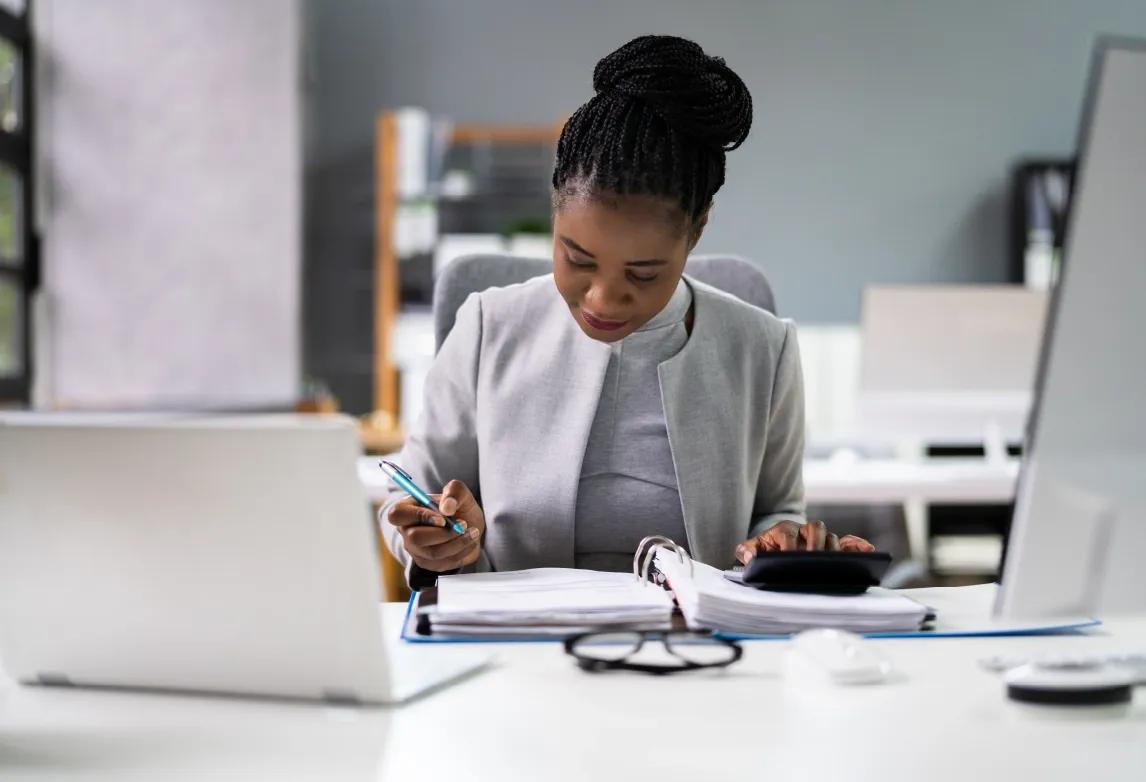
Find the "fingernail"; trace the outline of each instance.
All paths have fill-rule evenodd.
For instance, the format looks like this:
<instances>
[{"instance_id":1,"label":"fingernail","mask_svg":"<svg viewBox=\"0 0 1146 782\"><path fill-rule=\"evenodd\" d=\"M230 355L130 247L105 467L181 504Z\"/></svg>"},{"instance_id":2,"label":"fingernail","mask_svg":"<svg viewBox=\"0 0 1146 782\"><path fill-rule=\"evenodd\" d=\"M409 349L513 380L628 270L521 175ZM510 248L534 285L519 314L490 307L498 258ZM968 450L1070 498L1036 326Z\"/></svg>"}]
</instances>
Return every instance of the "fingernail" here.
<instances>
[{"instance_id":1,"label":"fingernail","mask_svg":"<svg viewBox=\"0 0 1146 782\"><path fill-rule=\"evenodd\" d=\"M467 522L463 520L457 520L457 523L461 525L462 529L464 530L469 528Z\"/></svg>"},{"instance_id":2,"label":"fingernail","mask_svg":"<svg viewBox=\"0 0 1146 782\"><path fill-rule=\"evenodd\" d=\"M456 510L456 501L451 497L450 497L443 500L440 504L440 510L447 515L452 515Z\"/></svg>"},{"instance_id":3,"label":"fingernail","mask_svg":"<svg viewBox=\"0 0 1146 782\"><path fill-rule=\"evenodd\" d=\"M473 540L477 540L480 536L480 530L476 528L470 528L466 534L469 538Z\"/></svg>"},{"instance_id":4,"label":"fingernail","mask_svg":"<svg viewBox=\"0 0 1146 782\"><path fill-rule=\"evenodd\" d=\"M742 564L746 564L751 557L750 551L745 546L737 546L735 552L738 559Z\"/></svg>"}]
</instances>

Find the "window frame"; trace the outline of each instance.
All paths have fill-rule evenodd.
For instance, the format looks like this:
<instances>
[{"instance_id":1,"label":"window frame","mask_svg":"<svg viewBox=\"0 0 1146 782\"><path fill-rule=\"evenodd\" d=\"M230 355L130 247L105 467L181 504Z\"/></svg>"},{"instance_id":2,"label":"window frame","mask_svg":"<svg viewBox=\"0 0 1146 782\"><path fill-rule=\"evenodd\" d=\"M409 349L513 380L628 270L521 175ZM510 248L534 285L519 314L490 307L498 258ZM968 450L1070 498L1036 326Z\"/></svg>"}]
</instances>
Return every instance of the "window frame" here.
<instances>
[{"instance_id":1,"label":"window frame","mask_svg":"<svg viewBox=\"0 0 1146 782\"><path fill-rule=\"evenodd\" d=\"M33 135L33 82L34 60L30 18L32 0L27 0L23 12L18 14L0 6L0 36L17 51L20 65L19 125L14 132L0 129L0 162L19 176L21 181L19 216L21 259L14 265L0 261L0 280L14 284L19 293L19 369L16 375L0 375L0 404L27 404L30 400L33 370L31 301L40 281L39 242L34 230Z\"/></svg>"}]
</instances>

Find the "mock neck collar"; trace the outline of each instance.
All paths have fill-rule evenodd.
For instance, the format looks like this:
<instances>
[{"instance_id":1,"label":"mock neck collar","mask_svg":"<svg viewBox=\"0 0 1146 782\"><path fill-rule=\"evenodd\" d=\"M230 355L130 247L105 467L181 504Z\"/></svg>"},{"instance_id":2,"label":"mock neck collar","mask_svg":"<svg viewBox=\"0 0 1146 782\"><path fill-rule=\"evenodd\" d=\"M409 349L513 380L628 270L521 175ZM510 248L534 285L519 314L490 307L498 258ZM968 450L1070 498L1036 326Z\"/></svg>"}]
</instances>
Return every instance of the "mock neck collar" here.
<instances>
[{"instance_id":1,"label":"mock neck collar","mask_svg":"<svg viewBox=\"0 0 1146 782\"><path fill-rule=\"evenodd\" d=\"M682 276L669 301L659 313L633 333L638 333L651 331L668 326L674 325L684 320L692 303L692 293L688 284Z\"/></svg>"}]
</instances>

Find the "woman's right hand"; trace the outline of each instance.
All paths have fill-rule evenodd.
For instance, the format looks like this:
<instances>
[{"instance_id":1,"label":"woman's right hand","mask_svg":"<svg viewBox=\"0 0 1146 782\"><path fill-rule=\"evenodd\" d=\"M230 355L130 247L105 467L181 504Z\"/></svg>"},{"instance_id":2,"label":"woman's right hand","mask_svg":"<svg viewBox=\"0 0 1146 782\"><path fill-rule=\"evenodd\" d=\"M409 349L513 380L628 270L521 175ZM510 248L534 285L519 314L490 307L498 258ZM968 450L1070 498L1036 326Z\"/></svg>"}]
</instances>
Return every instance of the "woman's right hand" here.
<instances>
[{"instance_id":1,"label":"woman's right hand","mask_svg":"<svg viewBox=\"0 0 1146 782\"><path fill-rule=\"evenodd\" d=\"M802 524L787 520L779 522L763 533L738 545L735 551L736 560L745 565L760 552L803 550L816 551L873 552L876 548L868 541L853 535L845 535L841 537L829 532L822 521L810 520Z\"/></svg>"},{"instance_id":2,"label":"woman's right hand","mask_svg":"<svg viewBox=\"0 0 1146 782\"><path fill-rule=\"evenodd\" d=\"M405 550L420 568L434 572L442 572L456 569L475 562L481 554L481 539L485 529L484 514L468 487L462 481L450 480L439 495L431 495L439 506L440 514L422 506L409 496L394 504L388 512L388 520L402 535ZM443 514L454 518L467 529L460 535L447 527Z\"/></svg>"}]
</instances>

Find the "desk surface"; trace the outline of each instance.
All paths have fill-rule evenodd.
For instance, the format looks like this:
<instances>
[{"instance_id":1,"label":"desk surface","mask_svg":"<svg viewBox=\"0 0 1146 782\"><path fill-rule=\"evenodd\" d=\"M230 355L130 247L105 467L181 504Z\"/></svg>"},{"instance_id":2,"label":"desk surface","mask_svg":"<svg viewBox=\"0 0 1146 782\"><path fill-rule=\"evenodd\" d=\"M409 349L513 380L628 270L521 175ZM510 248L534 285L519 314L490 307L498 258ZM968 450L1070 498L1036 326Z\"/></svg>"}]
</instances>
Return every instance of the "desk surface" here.
<instances>
[{"instance_id":1,"label":"desk surface","mask_svg":"<svg viewBox=\"0 0 1146 782\"><path fill-rule=\"evenodd\" d=\"M1007 503L1014 499L1021 460L1014 459L992 462L985 459L935 458L914 461L894 459L827 459L806 459L804 463L804 481L807 501L817 503L897 503L919 500L938 503Z\"/></svg>"},{"instance_id":2,"label":"desk surface","mask_svg":"<svg viewBox=\"0 0 1146 782\"><path fill-rule=\"evenodd\" d=\"M878 640L903 675L897 682L878 686L834 689L795 686L782 676L785 642L751 642L741 663L727 671L658 679L635 674L593 675L578 671L555 644L490 644L498 659L491 669L407 705L390 709L354 709L212 697L155 695L20 687L0 678L0 778L8 782L51 779L118 780L124 779L395 780L409 779L524 780L661 780L754 777L769 780L1017 780L1140 779L1146 760L1146 694L1141 687L1128 711L1054 709L1009 703L998 676L981 670L976 661L987 655L1146 648L1146 620L1110 621L1102 632L1071 637ZM385 606L388 631L396 635L404 605ZM417 647L417 654L449 653L450 649Z\"/></svg>"}]
</instances>

